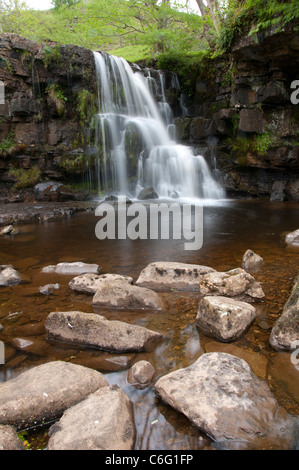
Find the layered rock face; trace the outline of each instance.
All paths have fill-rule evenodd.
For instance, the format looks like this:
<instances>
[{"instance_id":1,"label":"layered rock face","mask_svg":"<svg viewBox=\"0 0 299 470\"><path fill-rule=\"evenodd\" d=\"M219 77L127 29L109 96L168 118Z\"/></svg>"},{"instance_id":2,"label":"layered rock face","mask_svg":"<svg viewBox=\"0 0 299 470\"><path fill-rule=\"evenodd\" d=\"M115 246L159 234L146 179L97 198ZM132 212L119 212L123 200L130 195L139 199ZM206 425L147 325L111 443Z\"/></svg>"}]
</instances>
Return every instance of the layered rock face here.
<instances>
[{"instance_id":1,"label":"layered rock face","mask_svg":"<svg viewBox=\"0 0 299 470\"><path fill-rule=\"evenodd\" d=\"M189 143L196 146L201 153L210 160L212 165L216 162L222 176L225 188L230 195L259 196L281 201L299 201L299 153L298 140L299 106L296 102L296 71L298 67L299 42L295 24L290 23L281 31L273 29L254 35L241 37L233 47L231 53L209 61L190 74L191 88L185 96L186 115L176 119L178 137L184 144ZM194 92L190 100L190 91Z\"/></svg>"},{"instance_id":2,"label":"layered rock face","mask_svg":"<svg viewBox=\"0 0 299 470\"><path fill-rule=\"evenodd\" d=\"M1 121L0 132L0 175L2 194L2 199L5 199L5 188L18 184L19 193L26 192L26 187L32 186L39 181L39 177L53 181L48 190L37 195L39 200L64 200L70 197L61 187L56 191L50 191L56 181L67 182L82 174L87 166L85 122L89 122L91 113L93 113L95 100L95 75L93 55L91 51L79 46L59 46L55 43L48 42L39 44L14 34L1 34L0 39L0 79L5 85L5 104L0 104L0 117ZM20 175L27 175L27 180L20 183Z\"/></svg>"}]
</instances>

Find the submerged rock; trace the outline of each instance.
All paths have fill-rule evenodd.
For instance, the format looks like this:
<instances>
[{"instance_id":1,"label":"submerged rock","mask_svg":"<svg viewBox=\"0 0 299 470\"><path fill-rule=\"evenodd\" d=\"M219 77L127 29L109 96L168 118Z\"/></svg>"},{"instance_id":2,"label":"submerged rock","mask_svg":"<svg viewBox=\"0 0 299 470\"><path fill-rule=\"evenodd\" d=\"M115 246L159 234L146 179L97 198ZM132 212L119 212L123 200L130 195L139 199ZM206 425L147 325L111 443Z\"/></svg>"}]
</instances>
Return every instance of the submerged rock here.
<instances>
[{"instance_id":1,"label":"submerged rock","mask_svg":"<svg viewBox=\"0 0 299 470\"><path fill-rule=\"evenodd\" d=\"M232 355L224 353L208 353L201 356L197 361L187 368L174 371L158 380L155 385L156 394L165 402L182 413L194 424L225 448L246 449L262 449L266 447L281 450L291 449L294 444L293 440L295 434L294 423L291 417L281 408L272 394L266 382L256 376L245 361Z\"/></svg>"},{"instance_id":2,"label":"submerged rock","mask_svg":"<svg viewBox=\"0 0 299 470\"><path fill-rule=\"evenodd\" d=\"M237 300L252 301L262 300L265 296L260 284L248 273L244 270L240 268L237 268L226 272L212 272L201 277L200 282L200 290L203 295L211 295L231 297Z\"/></svg>"},{"instance_id":3,"label":"submerged rock","mask_svg":"<svg viewBox=\"0 0 299 470\"><path fill-rule=\"evenodd\" d=\"M49 295L54 294L55 290L58 290L60 288L60 284L56 283L54 284L48 284L39 288L39 292L44 295Z\"/></svg>"},{"instance_id":4,"label":"submerged rock","mask_svg":"<svg viewBox=\"0 0 299 470\"><path fill-rule=\"evenodd\" d=\"M143 386L147 385L151 382L155 375L155 369L150 362L143 360L137 362L132 366L128 372L127 377L128 382L134 385L139 385Z\"/></svg>"},{"instance_id":5,"label":"submerged rock","mask_svg":"<svg viewBox=\"0 0 299 470\"><path fill-rule=\"evenodd\" d=\"M285 240L287 244L287 245L298 246L299 248L299 229L296 230L286 235Z\"/></svg>"},{"instance_id":6,"label":"submerged rock","mask_svg":"<svg viewBox=\"0 0 299 470\"><path fill-rule=\"evenodd\" d=\"M128 352L150 350L156 343L162 339L161 334L137 325L133 325L119 321L109 321L104 317L97 314L74 311L75 312L53 312L48 315L45 325L49 339L52 339L69 343L89 346L99 348L107 351Z\"/></svg>"},{"instance_id":7,"label":"submerged rock","mask_svg":"<svg viewBox=\"0 0 299 470\"><path fill-rule=\"evenodd\" d=\"M89 273L93 273L98 274L102 268L96 264L90 264L82 262L63 262L56 265L51 265L43 268L41 272L48 273L52 273L73 275L80 274Z\"/></svg>"},{"instance_id":8,"label":"submerged rock","mask_svg":"<svg viewBox=\"0 0 299 470\"><path fill-rule=\"evenodd\" d=\"M19 429L23 429L45 423L58 418L68 408L72 406L102 387L108 385L106 378L99 372L86 367L61 361L55 361L34 367L22 373L16 377L0 384L0 424L10 424Z\"/></svg>"},{"instance_id":9,"label":"submerged rock","mask_svg":"<svg viewBox=\"0 0 299 470\"><path fill-rule=\"evenodd\" d=\"M156 199L159 197L157 193L153 187L147 187L149 188L145 188L140 191L137 197L137 199L141 200L152 199Z\"/></svg>"},{"instance_id":10,"label":"submerged rock","mask_svg":"<svg viewBox=\"0 0 299 470\"><path fill-rule=\"evenodd\" d=\"M282 350L291 351L298 349L299 343L299 279L297 278L294 286L290 296L285 305L281 316L275 323L270 335L269 341L272 347L276 350Z\"/></svg>"},{"instance_id":11,"label":"submerged rock","mask_svg":"<svg viewBox=\"0 0 299 470\"><path fill-rule=\"evenodd\" d=\"M261 268L264 262L263 258L251 250L247 250L244 255L242 261L242 268L246 271L250 273L254 273L259 271Z\"/></svg>"},{"instance_id":12,"label":"submerged rock","mask_svg":"<svg viewBox=\"0 0 299 470\"><path fill-rule=\"evenodd\" d=\"M94 295L101 287L103 282L108 281L114 282L117 281L117 282L121 281L130 284L133 282L133 278L116 274L104 274L100 275L92 273L87 273L76 277L70 281L69 285L71 289L77 292L82 293L90 294Z\"/></svg>"},{"instance_id":13,"label":"submerged rock","mask_svg":"<svg viewBox=\"0 0 299 470\"><path fill-rule=\"evenodd\" d=\"M50 436L48 444L48 450L115 450L119 451L124 450L132 450L134 446L136 430L135 429L133 409L132 404L127 395L116 385L101 388L84 400L66 411L64 413L60 420L51 427L49 432Z\"/></svg>"},{"instance_id":14,"label":"submerged rock","mask_svg":"<svg viewBox=\"0 0 299 470\"><path fill-rule=\"evenodd\" d=\"M19 438L16 431L12 426L6 425L0 425L0 451L3 450L14 450L12 451L19 450L25 450L23 443Z\"/></svg>"},{"instance_id":15,"label":"submerged rock","mask_svg":"<svg viewBox=\"0 0 299 470\"><path fill-rule=\"evenodd\" d=\"M140 274L136 282L137 285L160 291L167 291L173 289L191 291L200 291L200 279L204 274L215 272L214 268L199 265L171 262L161 262L154 262L145 267Z\"/></svg>"},{"instance_id":16,"label":"submerged rock","mask_svg":"<svg viewBox=\"0 0 299 470\"><path fill-rule=\"evenodd\" d=\"M215 337L221 341L226 342L232 341L240 337L254 320L256 315L255 312L255 308L250 304L221 296L212 296L208 297L205 297L200 301L198 311L196 318L196 324L206 335Z\"/></svg>"},{"instance_id":17,"label":"submerged rock","mask_svg":"<svg viewBox=\"0 0 299 470\"><path fill-rule=\"evenodd\" d=\"M5 286L3 287L11 286L19 284L22 280L21 275L16 271L12 265L0 265L0 286Z\"/></svg>"},{"instance_id":18,"label":"submerged rock","mask_svg":"<svg viewBox=\"0 0 299 470\"><path fill-rule=\"evenodd\" d=\"M163 306L162 301L157 293L147 288L136 286L123 281L111 281L107 280L102 282L100 287L97 291L93 298L92 305L95 307L110 307L115 308L138 309L149 309L160 310Z\"/></svg>"}]
</instances>

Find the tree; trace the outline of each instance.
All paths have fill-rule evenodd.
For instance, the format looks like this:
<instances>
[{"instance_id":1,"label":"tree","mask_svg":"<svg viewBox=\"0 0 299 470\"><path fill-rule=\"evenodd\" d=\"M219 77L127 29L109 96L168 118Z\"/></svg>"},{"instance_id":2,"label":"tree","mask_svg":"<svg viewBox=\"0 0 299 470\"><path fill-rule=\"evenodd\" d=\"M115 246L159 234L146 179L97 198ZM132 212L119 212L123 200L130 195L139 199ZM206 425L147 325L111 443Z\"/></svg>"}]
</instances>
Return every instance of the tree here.
<instances>
[{"instance_id":1,"label":"tree","mask_svg":"<svg viewBox=\"0 0 299 470\"><path fill-rule=\"evenodd\" d=\"M0 5L0 33L7 32L11 32L20 33L20 23L22 12L26 10L27 6L25 2L21 0L1 0Z\"/></svg>"}]
</instances>

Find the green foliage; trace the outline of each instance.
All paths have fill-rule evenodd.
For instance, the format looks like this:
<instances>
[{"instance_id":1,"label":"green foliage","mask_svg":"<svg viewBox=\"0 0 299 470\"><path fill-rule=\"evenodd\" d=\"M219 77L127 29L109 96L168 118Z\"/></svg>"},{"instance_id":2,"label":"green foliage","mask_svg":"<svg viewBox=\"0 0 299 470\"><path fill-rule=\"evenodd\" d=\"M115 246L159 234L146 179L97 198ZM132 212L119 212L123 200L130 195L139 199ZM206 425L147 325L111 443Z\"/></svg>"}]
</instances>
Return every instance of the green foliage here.
<instances>
[{"instance_id":1,"label":"green foliage","mask_svg":"<svg viewBox=\"0 0 299 470\"><path fill-rule=\"evenodd\" d=\"M279 146L281 142L278 136L269 131L266 131L265 133L257 135L255 138L253 145L253 150L257 152L260 156L262 156L266 155L266 154L270 148L277 147Z\"/></svg>"},{"instance_id":2,"label":"green foliage","mask_svg":"<svg viewBox=\"0 0 299 470\"><path fill-rule=\"evenodd\" d=\"M61 46L57 45L53 47L47 45L44 49L43 54L43 60L46 68L50 68L52 66L59 64L61 55L60 54L60 47Z\"/></svg>"},{"instance_id":3,"label":"green foliage","mask_svg":"<svg viewBox=\"0 0 299 470\"><path fill-rule=\"evenodd\" d=\"M96 112L95 103L95 98L93 94L88 91L90 90L85 89L78 91L77 98L77 111L81 122L83 125L86 121L89 124L92 117L95 113Z\"/></svg>"},{"instance_id":4,"label":"green foliage","mask_svg":"<svg viewBox=\"0 0 299 470\"><path fill-rule=\"evenodd\" d=\"M55 105L57 112L58 115L61 116L64 114L65 110L65 103L67 100L61 88L58 84L49 84L46 89L46 94L47 92L50 101Z\"/></svg>"},{"instance_id":5,"label":"green foliage","mask_svg":"<svg viewBox=\"0 0 299 470\"><path fill-rule=\"evenodd\" d=\"M11 131L6 139L3 139L0 143L0 155L5 155L8 151L10 149L15 146L15 140L14 131Z\"/></svg>"},{"instance_id":6,"label":"green foliage","mask_svg":"<svg viewBox=\"0 0 299 470\"><path fill-rule=\"evenodd\" d=\"M8 174L10 178L14 179L16 181L14 187L14 189L20 189L32 187L34 186L40 181L41 173L40 169L36 166L35 166L30 169L26 170L24 169L12 168L10 169Z\"/></svg>"}]
</instances>

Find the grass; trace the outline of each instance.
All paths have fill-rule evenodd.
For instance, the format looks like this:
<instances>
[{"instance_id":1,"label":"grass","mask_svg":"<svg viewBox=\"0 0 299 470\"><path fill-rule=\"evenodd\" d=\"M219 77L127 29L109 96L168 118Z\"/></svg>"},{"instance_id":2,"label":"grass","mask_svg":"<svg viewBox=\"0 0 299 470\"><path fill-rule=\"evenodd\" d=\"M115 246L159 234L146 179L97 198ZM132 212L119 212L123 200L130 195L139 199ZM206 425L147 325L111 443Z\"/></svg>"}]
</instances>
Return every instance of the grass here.
<instances>
[{"instance_id":1,"label":"grass","mask_svg":"<svg viewBox=\"0 0 299 470\"><path fill-rule=\"evenodd\" d=\"M152 57L149 46L144 45L134 45L130 46L127 46L109 51L107 52L111 54L120 57L122 57L126 60L130 62L138 62L151 59Z\"/></svg>"}]
</instances>

